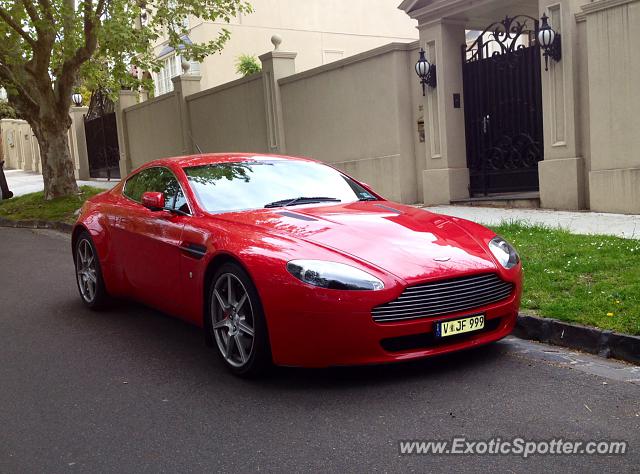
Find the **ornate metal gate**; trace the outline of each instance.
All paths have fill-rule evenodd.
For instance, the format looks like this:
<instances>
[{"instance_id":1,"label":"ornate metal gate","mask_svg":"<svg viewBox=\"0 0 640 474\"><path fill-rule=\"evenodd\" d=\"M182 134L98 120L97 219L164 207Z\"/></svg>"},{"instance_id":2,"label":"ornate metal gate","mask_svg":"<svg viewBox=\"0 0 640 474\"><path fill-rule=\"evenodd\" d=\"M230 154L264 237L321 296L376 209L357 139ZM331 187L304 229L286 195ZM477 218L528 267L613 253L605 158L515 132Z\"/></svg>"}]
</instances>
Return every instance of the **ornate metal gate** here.
<instances>
[{"instance_id":1,"label":"ornate metal gate","mask_svg":"<svg viewBox=\"0 0 640 474\"><path fill-rule=\"evenodd\" d=\"M463 82L465 102L465 114L467 161L470 172L470 195L508 192L533 191L539 190L538 175L538 162L543 159L543 137L540 47L537 42L538 22L535 18L521 15L498 22L485 29L471 46L463 45Z\"/></svg>"},{"instance_id":2,"label":"ornate metal gate","mask_svg":"<svg viewBox=\"0 0 640 474\"><path fill-rule=\"evenodd\" d=\"M119 161L119 151L116 121L113 103L104 91L98 90L92 94L88 112L84 121L90 176L95 178L120 179Z\"/></svg>"}]
</instances>

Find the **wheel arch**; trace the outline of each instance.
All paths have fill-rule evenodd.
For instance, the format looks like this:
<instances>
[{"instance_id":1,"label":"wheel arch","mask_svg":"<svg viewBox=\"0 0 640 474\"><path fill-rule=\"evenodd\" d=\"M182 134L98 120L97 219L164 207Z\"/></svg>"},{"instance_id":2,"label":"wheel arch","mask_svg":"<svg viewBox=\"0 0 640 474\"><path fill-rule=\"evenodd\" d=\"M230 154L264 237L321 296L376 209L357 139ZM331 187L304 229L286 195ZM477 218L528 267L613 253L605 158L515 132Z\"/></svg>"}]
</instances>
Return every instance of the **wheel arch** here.
<instances>
[{"instance_id":1,"label":"wheel arch","mask_svg":"<svg viewBox=\"0 0 640 474\"><path fill-rule=\"evenodd\" d=\"M75 248L79 235L84 232L88 233L90 236L90 233L88 229L82 224L76 224L73 229L72 231L71 242L72 253L74 261L75 263L76 255Z\"/></svg>"}]
</instances>

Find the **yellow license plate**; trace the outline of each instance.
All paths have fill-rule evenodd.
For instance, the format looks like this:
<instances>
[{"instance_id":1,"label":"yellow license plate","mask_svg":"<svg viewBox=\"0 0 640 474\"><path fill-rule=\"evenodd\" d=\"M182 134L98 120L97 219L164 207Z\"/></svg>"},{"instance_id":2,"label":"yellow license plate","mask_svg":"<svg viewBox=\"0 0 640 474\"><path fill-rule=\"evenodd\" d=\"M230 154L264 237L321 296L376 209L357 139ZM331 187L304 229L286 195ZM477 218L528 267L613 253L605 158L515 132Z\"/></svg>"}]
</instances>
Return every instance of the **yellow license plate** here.
<instances>
[{"instance_id":1,"label":"yellow license plate","mask_svg":"<svg viewBox=\"0 0 640 474\"><path fill-rule=\"evenodd\" d=\"M436 324L436 337L446 337L478 330L484 328L485 322L484 314L482 314L460 319L440 322Z\"/></svg>"}]
</instances>

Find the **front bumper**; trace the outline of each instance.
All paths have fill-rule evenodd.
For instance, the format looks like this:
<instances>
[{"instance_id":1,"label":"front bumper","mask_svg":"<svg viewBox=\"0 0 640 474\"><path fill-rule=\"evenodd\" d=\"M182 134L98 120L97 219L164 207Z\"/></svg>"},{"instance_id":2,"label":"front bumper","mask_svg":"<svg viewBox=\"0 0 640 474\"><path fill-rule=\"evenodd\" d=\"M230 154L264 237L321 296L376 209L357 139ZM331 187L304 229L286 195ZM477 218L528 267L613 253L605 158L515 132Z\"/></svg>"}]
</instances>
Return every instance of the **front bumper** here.
<instances>
[{"instance_id":1,"label":"front bumper","mask_svg":"<svg viewBox=\"0 0 640 474\"><path fill-rule=\"evenodd\" d=\"M310 310L308 303L305 310L280 311L275 317L267 311L267 317L274 363L278 365L309 367L318 367L377 364L413 360L471 348L496 341L508 335L514 328L520 302L521 286L517 284L511 296L501 302L467 311L444 316L387 323L377 323L373 321L370 309L358 311L350 304L345 304L338 297L331 309L327 308L327 303L319 305L320 309ZM485 329L446 338L434 338L435 322L457 319L479 313L485 314Z\"/></svg>"}]
</instances>

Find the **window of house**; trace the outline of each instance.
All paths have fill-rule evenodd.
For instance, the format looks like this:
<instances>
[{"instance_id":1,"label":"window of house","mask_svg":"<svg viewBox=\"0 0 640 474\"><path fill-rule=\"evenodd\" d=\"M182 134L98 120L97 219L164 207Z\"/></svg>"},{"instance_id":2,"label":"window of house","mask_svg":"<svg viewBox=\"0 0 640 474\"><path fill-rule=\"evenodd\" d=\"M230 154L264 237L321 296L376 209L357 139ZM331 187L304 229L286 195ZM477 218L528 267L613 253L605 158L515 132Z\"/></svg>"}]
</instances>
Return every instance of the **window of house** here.
<instances>
[{"instance_id":1,"label":"window of house","mask_svg":"<svg viewBox=\"0 0 640 474\"><path fill-rule=\"evenodd\" d=\"M163 64L159 72L155 74L154 80L155 86L155 95L158 96L173 91L173 85L172 78L182 74L182 58L177 54L173 53L162 60ZM196 75L200 74L200 64L195 61L189 61L190 66L187 72L190 75Z\"/></svg>"}]
</instances>

